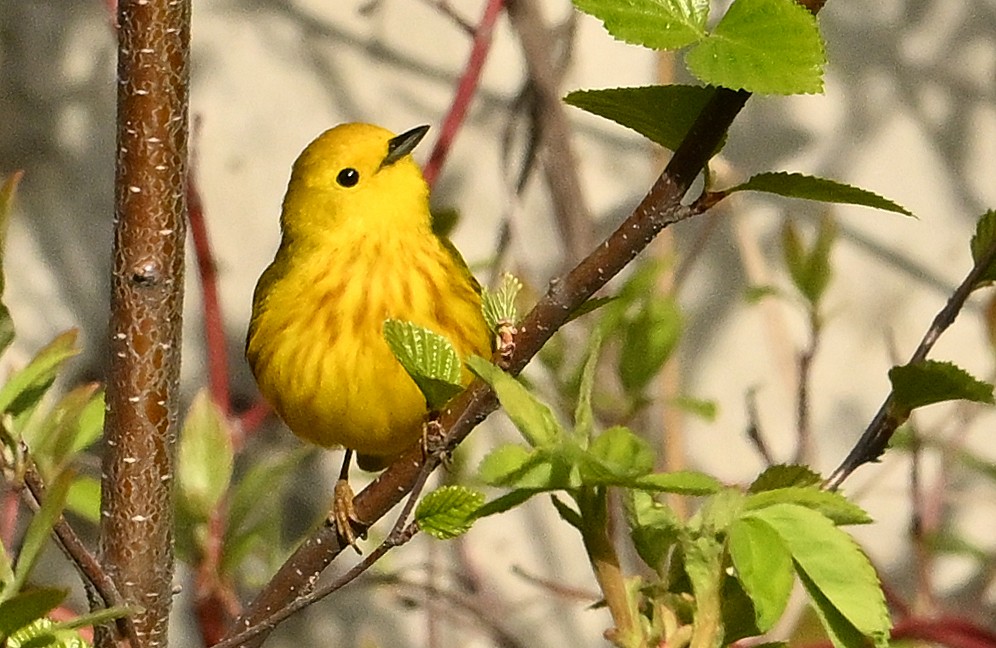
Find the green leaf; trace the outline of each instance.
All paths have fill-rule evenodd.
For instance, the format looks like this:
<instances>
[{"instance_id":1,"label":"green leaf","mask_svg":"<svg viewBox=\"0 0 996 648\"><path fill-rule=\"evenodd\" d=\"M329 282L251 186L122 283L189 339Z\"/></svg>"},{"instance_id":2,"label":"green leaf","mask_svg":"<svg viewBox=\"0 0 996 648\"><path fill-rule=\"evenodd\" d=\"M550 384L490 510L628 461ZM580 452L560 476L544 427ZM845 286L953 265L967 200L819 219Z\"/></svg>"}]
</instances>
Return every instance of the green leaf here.
<instances>
[{"instance_id":1,"label":"green leaf","mask_svg":"<svg viewBox=\"0 0 996 648\"><path fill-rule=\"evenodd\" d=\"M793 486L804 487L818 485L823 481L820 475L804 465L780 464L768 467L760 474L748 488L748 492L755 493Z\"/></svg>"},{"instance_id":2,"label":"green leaf","mask_svg":"<svg viewBox=\"0 0 996 648\"><path fill-rule=\"evenodd\" d=\"M586 444L594 433L595 427L591 398L594 387L596 369L604 336L604 332L601 327L596 327L588 343L587 356L582 371L578 389L578 398L574 417L575 423L574 436L581 443Z\"/></svg>"},{"instance_id":3,"label":"green leaf","mask_svg":"<svg viewBox=\"0 0 996 648\"><path fill-rule=\"evenodd\" d=\"M975 264L979 264L985 254L996 242L996 210L989 210L979 218L971 242L972 257ZM979 279L977 285L996 281L996 263L992 263Z\"/></svg>"},{"instance_id":4,"label":"green leaf","mask_svg":"<svg viewBox=\"0 0 996 648\"><path fill-rule=\"evenodd\" d=\"M660 296L649 299L624 329L622 344L619 357L619 373L622 384L628 391L637 392L643 390L672 354L680 338L683 327L683 319L679 306L672 296Z\"/></svg>"},{"instance_id":5,"label":"green leaf","mask_svg":"<svg viewBox=\"0 0 996 648\"><path fill-rule=\"evenodd\" d=\"M664 561L669 554L673 545L677 542L684 527L676 514L667 506L658 502L648 493L636 490L627 490L628 497L624 501L626 505L626 514L632 540L639 556L649 567L659 572L663 569Z\"/></svg>"},{"instance_id":6,"label":"green leaf","mask_svg":"<svg viewBox=\"0 0 996 648\"><path fill-rule=\"evenodd\" d=\"M738 488L726 487L719 490L704 502L702 506L690 520L689 526L701 533L723 533L741 515L744 499L744 495Z\"/></svg>"},{"instance_id":7,"label":"green leaf","mask_svg":"<svg viewBox=\"0 0 996 648\"><path fill-rule=\"evenodd\" d=\"M6 412L15 417L34 408L51 385L65 361L79 353L77 342L78 330L72 329L59 335L35 356L28 365L13 375L0 389L0 412Z\"/></svg>"},{"instance_id":8,"label":"green leaf","mask_svg":"<svg viewBox=\"0 0 996 648\"><path fill-rule=\"evenodd\" d=\"M5 279L2 269L6 251L7 234L12 211L13 202L16 196L18 186L24 175L24 171L16 171L6 177L0 187L0 297L3 293L5 288ZM13 336L13 328L6 308L1 305L2 311L0 315L0 353L8 346Z\"/></svg>"},{"instance_id":9,"label":"green leaf","mask_svg":"<svg viewBox=\"0 0 996 648\"><path fill-rule=\"evenodd\" d=\"M878 645L887 641L891 625L889 616L875 570L853 539L835 526L833 522L819 512L794 504L776 504L765 508L746 513L743 518L755 518L767 524L779 534L791 554L801 577L804 573L811 583L844 618L862 633L872 638Z\"/></svg>"},{"instance_id":10,"label":"green leaf","mask_svg":"<svg viewBox=\"0 0 996 648\"><path fill-rule=\"evenodd\" d=\"M485 498L483 493L459 485L447 485L441 487L422 498L415 511L415 518L421 530L438 539L450 539L466 533L473 523L476 511L483 505Z\"/></svg>"},{"instance_id":11,"label":"green leaf","mask_svg":"<svg viewBox=\"0 0 996 648\"><path fill-rule=\"evenodd\" d=\"M905 419L913 409L950 400L965 400L990 404L994 403L993 386L975 378L962 369L951 363L931 360L925 360L914 364L893 367L888 374L893 390L892 405L899 419Z\"/></svg>"},{"instance_id":12,"label":"green leaf","mask_svg":"<svg viewBox=\"0 0 996 648\"><path fill-rule=\"evenodd\" d=\"M531 446L538 447L551 447L564 437L564 431L549 408L537 399L522 385L511 376L484 359L473 356L466 361L472 372L487 383L494 389L503 408L516 427Z\"/></svg>"},{"instance_id":13,"label":"green leaf","mask_svg":"<svg viewBox=\"0 0 996 648\"><path fill-rule=\"evenodd\" d=\"M715 92L713 88L683 85L629 87L574 91L563 99L568 104L617 123L672 151L677 149L688 133L691 127ZM713 154L717 154L725 142L725 136Z\"/></svg>"},{"instance_id":14,"label":"green leaf","mask_svg":"<svg viewBox=\"0 0 996 648\"><path fill-rule=\"evenodd\" d=\"M823 91L823 69L826 63L824 47L815 16L793 0L735 0L711 34L692 48L686 56L686 64L692 73L707 84L765 94L819 93Z\"/></svg>"},{"instance_id":15,"label":"green leaf","mask_svg":"<svg viewBox=\"0 0 996 648\"><path fill-rule=\"evenodd\" d=\"M475 517L480 518L505 512L523 503L535 495L544 492L548 492L544 489L516 489L481 506L475 513Z\"/></svg>"},{"instance_id":16,"label":"green leaf","mask_svg":"<svg viewBox=\"0 0 996 648\"><path fill-rule=\"evenodd\" d=\"M762 633L770 630L785 610L794 581L792 558L778 534L765 522L748 517L736 520L730 525L728 539L730 555L740 583L753 602L757 627Z\"/></svg>"},{"instance_id":17,"label":"green leaf","mask_svg":"<svg viewBox=\"0 0 996 648\"><path fill-rule=\"evenodd\" d=\"M693 471L676 471L668 473L658 473L642 476L633 481L633 487L648 491L659 492L667 492L685 495L707 495L719 492L722 488L722 483L710 475Z\"/></svg>"},{"instance_id":18,"label":"green leaf","mask_svg":"<svg viewBox=\"0 0 996 648\"><path fill-rule=\"evenodd\" d=\"M766 192L786 197L811 200L820 202L857 205L913 216L912 212L892 201L870 191L828 179L795 173L777 172L769 172L755 175L743 183L725 191L726 194L746 190Z\"/></svg>"},{"instance_id":19,"label":"green leaf","mask_svg":"<svg viewBox=\"0 0 996 648\"><path fill-rule=\"evenodd\" d=\"M392 352L423 394L430 409L437 410L462 390L462 371L460 359L451 343L444 337L431 330L411 322L389 319L383 323L383 334Z\"/></svg>"},{"instance_id":20,"label":"green leaf","mask_svg":"<svg viewBox=\"0 0 996 648\"><path fill-rule=\"evenodd\" d=\"M569 466L562 461L558 461L556 455L550 455L541 450L531 449L515 444L506 444L496 448L484 457L478 469L478 478L488 485L526 489L543 489L547 490L576 487L578 484L572 479Z\"/></svg>"},{"instance_id":21,"label":"green leaf","mask_svg":"<svg viewBox=\"0 0 996 648\"><path fill-rule=\"evenodd\" d=\"M44 417L34 416L25 425L22 431L22 437L37 462L45 468L45 474L56 471L75 454L92 443L99 437L101 430L94 425L95 420L102 423L104 404L99 383L90 383L79 386L65 394L59 401Z\"/></svg>"},{"instance_id":22,"label":"green leaf","mask_svg":"<svg viewBox=\"0 0 996 648\"><path fill-rule=\"evenodd\" d=\"M708 534L700 537L682 536L682 546L685 562L685 570L692 585L695 601L696 610L693 623L693 632L697 635L722 637L721 599L720 595L723 579L723 546Z\"/></svg>"},{"instance_id":23,"label":"green leaf","mask_svg":"<svg viewBox=\"0 0 996 648\"><path fill-rule=\"evenodd\" d=\"M819 587L807 576L805 572L800 570L799 575L802 583L809 596L811 603L832 644L836 648L867 648L868 642L864 635L837 608L824 594ZM882 648L890 644L884 638L876 641L876 645Z\"/></svg>"},{"instance_id":24,"label":"green leaf","mask_svg":"<svg viewBox=\"0 0 996 648\"><path fill-rule=\"evenodd\" d=\"M815 487L784 487L765 491L748 495L744 503L744 510L757 510L780 503L796 504L819 512L837 525L858 524L867 524L873 521L865 511L839 493L821 490Z\"/></svg>"},{"instance_id":25,"label":"green leaf","mask_svg":"<svg viewBox=\"0 0 996 648\"><path fill-rule=\"evenodd\" d=\"M646 475L654 469L655 453L647 442L625 427L615 426L598 435L591 444L587 452L581 455L580 470L582 484L593 485L614 484Z\"/></svg>"},{"instance_id":26,"label":"green leaf","mask_svg":"<svg viewBox=\"0 0 996 648\"><path fill-rule=\"evenodd\" d=\"M830 254L836 230L835 222L827 216L821 219L820 230L816 240L811 248L806 248L792 220L786 220L782 231L784 258L794 284L811 305L816 306L828 286L831 275Z\"/></svg>"},{"instance_id":27,"label":"green leaf","mask_svg":"<svg viewBox=\"0 0 996 648\"><path fill-rule=\"evenodd\" d=\"M6 638L15 632L37 620L42 618L62 602L68 594L67 590L52 588L34 588L15 595L0 603L0 639Z\"/></svg>"},{"instance_id":28,"label":"green leaf","mask_svg":"<svg viewBox=\"0 0 996 648\"><path fill-rule=\"evenodd\" d=\"M183 500L186 511L201 521L207 520L218 505L230 485L233 470L234 452L229 424L224 415L212 400L208 390L202 390L194 397L180 433L177 466L179 496Z\"/></svg>"},{"instance_id":29,"label":"green leaf","mask_svg":"<svg viewBox=\"0 0 996 648\"><path fill-rule=\"evenodd\" d=\"M0 600L7 600L9 596L18 592L23 588L42 550L63 510L67 492L73 479L71 471L65 470L49 483L39 509L32 518L25 533L14 570L14 580L0 592Z\"/></svg>"},{"instance_id":30,"label":"green leaf","mask_svg":"<svg viewBox=\"0 0 996 648\"><path fill-rule=\"evenodd\" d=\"M97 479L85 476L74 480L69 489L66 499L66 509L96 525L100 520L101 485Z\"/></svg>"},{"instance_id":31,"label":"green leaf","mask_svg":"<svg viewBox=\"0 0 996 648\"><path fill-rule=\"evenodd\" d=\"M670 404L688 413L695 415L708 422L714 422L718 414L718 406L716 402L711 400L695 398L688 396L680 396L670 400Z\"/></svg>"},{"instance_id":32,"label":"green leaf","mask_svg":"<svg viewBox=\"0 0 996 648\"><path fill-rule=\"evenodd\" d=\"M517 297L523 286L520 280L509 273L503 273L499 287L493 290L485 287L482 292L482 311L489 330L496 333L501 325L513 325L519 321L519 315L515 303Z\"/></svg>"},{"instance_id":33,"label":"green leaf","mask_svg":"<svg viewBox=\"0 0 996 648\"><path fill-rule=\"evenodd\" d=\"M704 36L709 9L709 0L627 0L621 3L617 0L572 0L578 9L603 21L606 31L619 40L653 49L667 50L681 48L698 40Z\"/></svg>"}]
</instances>

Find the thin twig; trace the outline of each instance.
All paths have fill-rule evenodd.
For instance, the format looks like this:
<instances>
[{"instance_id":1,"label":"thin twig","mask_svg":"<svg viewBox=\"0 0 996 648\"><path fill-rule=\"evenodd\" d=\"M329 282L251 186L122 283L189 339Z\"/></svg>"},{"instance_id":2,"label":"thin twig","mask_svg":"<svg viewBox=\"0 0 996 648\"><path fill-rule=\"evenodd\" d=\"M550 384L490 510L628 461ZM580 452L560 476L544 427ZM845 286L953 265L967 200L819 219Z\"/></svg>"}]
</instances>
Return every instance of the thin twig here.
<instances>
[{"instance_id":1,"label":"thin twig","mask_svg":"<svg viewBox=\"0 0 996 648\"><path fill-rule=\"evenodd\" d=\"M825 482L823 487L829 490L836 490L848 476L861 465L877 460L882 454L895 431L902 422L889 415L893 396L891 390L874 418L846 457ZM996 261L996 240L994 240L935 317L907 364L915 364L924 361L940 336L955 320L971 294L979 285L980 280Z\"/></svg>"}]
</instances>

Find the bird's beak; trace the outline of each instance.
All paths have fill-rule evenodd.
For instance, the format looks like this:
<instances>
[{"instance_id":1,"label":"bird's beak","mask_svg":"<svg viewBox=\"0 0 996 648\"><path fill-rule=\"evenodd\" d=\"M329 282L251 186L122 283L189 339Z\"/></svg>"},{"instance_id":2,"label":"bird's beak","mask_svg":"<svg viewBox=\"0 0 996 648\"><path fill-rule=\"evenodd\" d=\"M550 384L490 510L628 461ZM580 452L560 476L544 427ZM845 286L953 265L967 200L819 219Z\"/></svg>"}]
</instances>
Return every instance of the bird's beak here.
<instances>
[{"instance_id":1,"label":"bird's beak","mask_svg":"<svg viewBox=\"0 0 996 648\"><path fill-rule=\"evenodd\" d=\"M388 151L380 166L382 168L394 163L412 152L429 129L429 125L423 125L405 132L392 138L388 142Z\"/></svg>"}]
</instances>

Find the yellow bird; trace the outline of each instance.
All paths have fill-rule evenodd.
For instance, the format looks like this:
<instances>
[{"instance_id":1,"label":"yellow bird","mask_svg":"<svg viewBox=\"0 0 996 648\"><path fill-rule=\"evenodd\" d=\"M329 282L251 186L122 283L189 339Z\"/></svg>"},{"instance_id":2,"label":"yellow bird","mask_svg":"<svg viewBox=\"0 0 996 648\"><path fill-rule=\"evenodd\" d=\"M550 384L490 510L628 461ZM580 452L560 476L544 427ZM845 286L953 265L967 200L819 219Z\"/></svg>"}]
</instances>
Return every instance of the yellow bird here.
<instances>
[{"instance_id":1,"label":"yellow bird","mask_svg":"<svg viewBox=\"0 0 996 648\"><path fill-rule=\"evenodd\" d=\"M481 311L480 287L456 249L432 232L428 186L410 154L429 128L422 126L397 135L371 124L346 123L326 131L304 149L293 168L281 215L282 239L274 259L256 284L245 353L262 394L292 431L302 439L324 447L343 447L356 451L361 468L378 471L419 440L427 407L424 397L391 352L381 333L387 318L411 321L449 338L462 359L472 354L488 357L492 341ZM465 384L471 375L464 369Z\"/></svg>"}]
</instances>

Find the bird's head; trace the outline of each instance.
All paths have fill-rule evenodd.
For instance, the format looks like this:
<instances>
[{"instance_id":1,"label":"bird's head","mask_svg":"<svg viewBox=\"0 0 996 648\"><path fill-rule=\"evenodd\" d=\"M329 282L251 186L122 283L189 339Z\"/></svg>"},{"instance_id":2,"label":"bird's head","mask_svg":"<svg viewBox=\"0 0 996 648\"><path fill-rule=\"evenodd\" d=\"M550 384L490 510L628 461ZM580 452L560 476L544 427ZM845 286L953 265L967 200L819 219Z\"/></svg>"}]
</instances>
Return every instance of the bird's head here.
<instances>
[{"instance_id":1,"label":"bird's head","mask_svg":"<svg viewBox=\"0 0 996 648\"><path fill-rule=\"evenodd\" d=\"M346 228L356 228L360 231L384 228L402 231L412 227L429 227L428 189L420 170L410 154L428 130L429 126L421 126L396 136L385 128L365 123L346 123L326 131L306 147L294 164L283 208L282 224L284 235L294 237L331 234Z\"/></svg>"}]
</instances>

